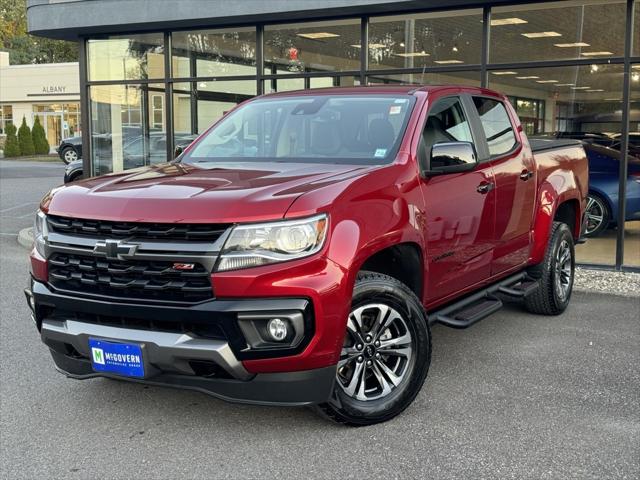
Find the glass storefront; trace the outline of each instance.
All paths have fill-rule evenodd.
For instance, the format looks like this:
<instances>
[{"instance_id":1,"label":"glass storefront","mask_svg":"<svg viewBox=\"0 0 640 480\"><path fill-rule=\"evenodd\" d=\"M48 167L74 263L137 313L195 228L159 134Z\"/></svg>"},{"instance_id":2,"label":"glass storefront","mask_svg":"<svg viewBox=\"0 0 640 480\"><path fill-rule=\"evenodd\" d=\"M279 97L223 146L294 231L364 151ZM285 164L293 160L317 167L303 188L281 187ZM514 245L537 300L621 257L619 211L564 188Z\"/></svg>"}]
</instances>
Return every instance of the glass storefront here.
<instances>
[{"instance_id":1,"label":"glass storefront","mask_svg":"<svg viewBox=\"0 0 640 480\"><path fill-rule=\"evenodd\" d=\"M640 208L640 182L638 141L640 131L640 15L636 0L633 37L626 30L627 1L621 0L570 0L483 8L346 18L332 20L152 33L98 38L86 40L87 71L92 173L98 174L171 160L174 147L184 146L240 102L259 94L303 89L372 84L457 84L489 87L507 95L520 117L527 135L557 138L576 138L585 141L590 164L590 239L578 248L578 260L582 263L616 265L616 241L624 237L624 265L640 266ZM628 162L626 222L618 229L618 189L620 161ZM623 122L628 117L630 130L628 160L620 152ZM625 42L633 48L627 83L625 79ZM630 84L630 106L624 105L625 84Z\"/></svg>"},{"instance_id":2,"label":"glass storefront","mask_svg":"<svg viewBox=\"0 0 640 480\"><path fill-rule=\"evenodd\" d=\"M77 135L80 131L80 107L78 103L50 103L48 104L35 104L32 106L33 116L38 118L45 131L45 134L50 147L54 148L58 146L62 139Z\"/></svg>"},{"instance_id":3,"label":"glass storefront","mask_svg":"<svg viewBox=\"0 0 640 480\"><path fill-rule=\"evenodd\" d=\"M0 135L5 133L6 124L13 123L12 105L0 105Z\"/></svg>"}]
</instances>

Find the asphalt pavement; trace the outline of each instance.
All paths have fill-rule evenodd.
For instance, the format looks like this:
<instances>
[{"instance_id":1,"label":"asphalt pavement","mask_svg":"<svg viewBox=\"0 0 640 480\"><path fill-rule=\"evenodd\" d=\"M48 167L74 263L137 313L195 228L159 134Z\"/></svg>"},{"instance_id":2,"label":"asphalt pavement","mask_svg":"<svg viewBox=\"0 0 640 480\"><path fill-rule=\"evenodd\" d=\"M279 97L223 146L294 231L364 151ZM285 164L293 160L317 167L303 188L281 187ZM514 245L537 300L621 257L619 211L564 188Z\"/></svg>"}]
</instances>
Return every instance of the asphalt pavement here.
<instances>
[{"instance_id":1,"label":"asphalt pavement","mask_svg":"<svg viewBox=\"0 0 640 480\"><path fill-rule=\"evenodd\" d=\"M75 381L58 374L31 321L22 292L27 280L27 252L15 242L18 230L31 225L33 212L44 192L62 182L63 164L0 162L0 415L0 474L2 478L358 478L550 478L639 478L640 470L640 298L576 292L568 311L560 317L533 316L513 305L463 332L436 326L433 332L433 359L427 382L414 403L404 414L388 423L357 429L334 425L305 409L261 407L228 404L202 394L103 379Z\"/></svg>"}]
</instances>

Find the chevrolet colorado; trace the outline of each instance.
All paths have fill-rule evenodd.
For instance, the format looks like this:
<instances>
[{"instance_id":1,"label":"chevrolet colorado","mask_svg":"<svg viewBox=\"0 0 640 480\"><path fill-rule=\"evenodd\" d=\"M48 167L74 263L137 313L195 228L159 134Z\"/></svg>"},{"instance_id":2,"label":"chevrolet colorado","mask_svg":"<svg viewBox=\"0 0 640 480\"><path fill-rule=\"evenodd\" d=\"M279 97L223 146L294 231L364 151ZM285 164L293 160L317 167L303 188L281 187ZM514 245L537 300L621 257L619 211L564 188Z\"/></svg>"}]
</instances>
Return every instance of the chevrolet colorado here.
<instances>
[{"instance_id":1,"label":"chevrolet colorado","mask_svg":"<svg viewBox=\"0 0 640 480\"><path fill-rule=\"evenodd\" d=\"M60 372L77 380L100 376L199 390L227 400L270 405L311 405L333 420L355 426L385 421L404 411L421 389L430 364L432 323L464 329L501 308L503 298L521 299L526 309L537 314L556 315L564 311L571 297L574 271L574 242L580 238L588 189L588 167L582 145L574 140L529 141L505 96L485 89L450 86L390 86L313 90L268 95L249 100L228 113L172 162L80 181L53 190L43 198L35 220L30 286L25 290L32 317Z\"/></svg>"}]
</instances>

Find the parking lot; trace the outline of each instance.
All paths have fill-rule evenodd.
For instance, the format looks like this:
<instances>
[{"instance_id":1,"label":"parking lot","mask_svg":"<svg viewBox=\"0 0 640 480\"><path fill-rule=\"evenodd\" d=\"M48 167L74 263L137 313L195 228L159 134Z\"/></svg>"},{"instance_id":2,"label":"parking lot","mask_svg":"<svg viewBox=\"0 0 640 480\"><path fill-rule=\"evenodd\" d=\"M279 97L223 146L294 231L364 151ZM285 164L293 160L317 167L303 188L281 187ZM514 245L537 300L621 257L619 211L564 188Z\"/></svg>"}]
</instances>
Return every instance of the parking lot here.
<instances>
[{"instance_id":1,"label":"parking lot","mask_svg":"<svg viewBox=\"0 0 640 480\"><path fill-rule=\"evenodd\" d=\"M202 394L107 380L73 381L58 374L30 319L22 291L27 280L27 252L16 241L18 231L32 223L32 214L44 192L62 182L63 164L0 161L0 450L2 478L374 478L638 478L640 474L640 298L576 292L567 313L559 317L532 316L513 305L463 332L436 326L433 331L433 359L427 383L412 406L396 420L376 426L354 429L331 424L306 409L260 407L228 404Z\"/></svg>"}]
</instances>

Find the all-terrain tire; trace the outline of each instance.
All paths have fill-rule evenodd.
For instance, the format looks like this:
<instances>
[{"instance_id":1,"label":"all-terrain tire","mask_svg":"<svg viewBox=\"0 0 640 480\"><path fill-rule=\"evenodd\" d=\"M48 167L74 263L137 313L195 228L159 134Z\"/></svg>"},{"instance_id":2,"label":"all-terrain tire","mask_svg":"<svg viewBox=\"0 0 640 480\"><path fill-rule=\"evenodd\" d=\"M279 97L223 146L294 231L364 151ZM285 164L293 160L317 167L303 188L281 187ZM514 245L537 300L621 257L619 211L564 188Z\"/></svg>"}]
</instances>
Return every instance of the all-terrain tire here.
<instances>
[{"instance_id":1,"label":"all-terrain tire","mask_svg":"<svg viewBox=\"0 0 640 480\"><path fill-rule=\"evenodd\" d=\"M557 315L562 313L568 305L572 293L575 265L575 252L573 238L570 228L566 224L559 222L554 222L549 235L549 239L544 259L541 263L530 268L528 272L531 277L539 282L539 289L525 298L525 308L532 313L547 315ZM569 253L570 258L559 266L559 253ZM559 283L565 285L567 289L559 287Z\"/></svg>"},{"instance_id":2,"label":"all-terrain tire","mask_svg":"<svg viewBox=\"0 0 640 480\"><path fill-rule=\"evenodd\" d=\"M392 391L382 398L362 401L348 395L336 378L334 391L328 402L314 407L317 412L334 421L352 426L363 426L388 421L403 412L413 401L419 392L426 378L431 360L431 335L425 312L419 299L407 286L398 280L389 276L377 273L363 271L358 274L353 293L351 311L352 313L361 307L373 304L382 304L391 308L401 315L407 328L411 335L411 365L407 364L407 369L401 381Z\"/></svg>"}]
</instances>

